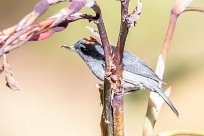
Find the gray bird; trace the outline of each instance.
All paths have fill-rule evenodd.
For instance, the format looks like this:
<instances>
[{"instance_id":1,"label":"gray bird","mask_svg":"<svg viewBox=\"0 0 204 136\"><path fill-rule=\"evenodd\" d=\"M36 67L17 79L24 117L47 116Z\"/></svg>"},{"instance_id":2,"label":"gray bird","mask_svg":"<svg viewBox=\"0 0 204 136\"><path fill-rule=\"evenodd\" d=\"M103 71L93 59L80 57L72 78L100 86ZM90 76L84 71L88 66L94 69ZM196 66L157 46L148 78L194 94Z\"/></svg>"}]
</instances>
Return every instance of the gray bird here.
<instances>
[{"instance_id":1,"label":"gray bird","mask_svg":"<svg viewBox=\"0 0 204 136\"><path fill-rule=\"evenodd\" d=\"M144 88L145 88L151 91L158 93L163 99L170 107L177 116L179 116L178 112L172 103L163 91L163 89L159 86L162 82L160 78L155 74L153 70L146 65L141 59L129 52L125 51L124 50L123 57L123 70L122 75L124 83L123 86L125 90L138 90ZM104 80L105 68L105 62L104 51L102 45L98 43L87 43L82 40L80 40L72 46L62 46L77 53L86 63L94 75L99 79L103 81ZM113 51L116 48L112 46Z\"/></svg>"}]
</instances>

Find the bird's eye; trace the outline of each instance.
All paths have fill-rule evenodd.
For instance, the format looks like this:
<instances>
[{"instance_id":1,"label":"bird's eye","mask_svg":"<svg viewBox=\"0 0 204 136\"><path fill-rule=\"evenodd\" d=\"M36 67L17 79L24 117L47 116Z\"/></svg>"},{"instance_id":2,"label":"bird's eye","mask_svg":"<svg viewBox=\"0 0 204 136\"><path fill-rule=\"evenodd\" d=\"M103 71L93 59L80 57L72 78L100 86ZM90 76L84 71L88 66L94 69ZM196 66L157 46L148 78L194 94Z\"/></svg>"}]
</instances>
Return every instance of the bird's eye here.
<instances>
[{"instance_id":1,"label":"bird's eye","mask_svg":"<svg viewBox=\"0 0 204 136\"><path fill-rule=\"evenodd\" d=\"M87 49L84 47L80 47L81 51L85 53L86 51L87 53Z\"/></svg>"}]
</instances>

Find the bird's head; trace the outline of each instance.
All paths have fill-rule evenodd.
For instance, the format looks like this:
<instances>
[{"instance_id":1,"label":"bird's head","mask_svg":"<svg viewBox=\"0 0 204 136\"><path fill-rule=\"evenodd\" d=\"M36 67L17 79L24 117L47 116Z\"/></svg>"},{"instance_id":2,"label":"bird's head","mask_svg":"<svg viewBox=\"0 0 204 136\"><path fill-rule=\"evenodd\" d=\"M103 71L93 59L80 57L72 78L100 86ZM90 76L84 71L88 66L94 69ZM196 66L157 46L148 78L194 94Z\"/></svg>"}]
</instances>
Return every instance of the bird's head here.
<instances>
[{"instance_id":1,"label":"bird's head","mask_svg":"<svg viewBox=\"0 0 204 136\"><path fill-rule=\"evenodd\" d=\"M76 52L85 62L95 61L99 60L97 61L104 61L104 51L102 47L102 45L97 42L88 42L85 40L81 40L79 41L72 46L62 46L69 50Z\"/></svg>"}]
</instances>

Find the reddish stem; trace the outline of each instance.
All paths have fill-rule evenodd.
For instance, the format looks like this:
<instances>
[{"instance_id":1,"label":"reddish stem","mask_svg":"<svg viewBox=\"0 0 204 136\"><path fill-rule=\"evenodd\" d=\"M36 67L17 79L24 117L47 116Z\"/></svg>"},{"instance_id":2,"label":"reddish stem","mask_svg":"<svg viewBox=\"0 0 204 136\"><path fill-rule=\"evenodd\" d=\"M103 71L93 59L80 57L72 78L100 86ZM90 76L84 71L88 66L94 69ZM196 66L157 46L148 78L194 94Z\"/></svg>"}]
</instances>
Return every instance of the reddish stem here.
<instances>
[{"instance_id":1,"label":"reddish stem","mask_svg":"<svg viewBox=\"0 0 204 136\"><path fill-rule=\"evenodd\" d=\"M101 125L102 135L105 136L113 136L113 117L112 113L113 113L111 102L112 104L112 92L113 92L111 88L111 81L110 77L109 77L111 73L112 59L112 55L111 48L109 43L108 38L103 20L101 13L100 7L96 4L92 7L95 10L96 14L97 17L99 18L96 23L99 31L99 33L104 50L105 60L105 70L104 83L103 100L103 110L101 120Z\"/></svg>"},{"instance_id":2,"label":"reddish stem","mask_svg":"<svg viewBox=\"0 0 204 136\"><path fill-rule=\"evenodd\" d=\"M122 88L121 90L122 70L122 61L125 44L128 33L129 28L127 22L126 23L126 18L128 14L128 12L129 0L125 0L121 1L121 20L120 33L119 33L117 45L113 55L113 64L115 65L116 69L114 69L113 73L111 74L116 75L117 79L115 82L115 89L113 89L115 96L114 94L113 103L113 109L114 127L114 135L117 136L124 136L124 94Z\"/></svg>"},{"instance_id":3,"label":"reddish stem","mask_svg":"<svg viewBox=\"0 0 204 136\"><path fill-rule=\"evenodd\" d=\"M162 49L161 50L161 54L164 61L165 62L166 62L166 58L168 54L170 43L171 43L175 28L178 16L177 14L171 13L169 24L165 39L163 45Z\"/></svg>"}]
</instances>

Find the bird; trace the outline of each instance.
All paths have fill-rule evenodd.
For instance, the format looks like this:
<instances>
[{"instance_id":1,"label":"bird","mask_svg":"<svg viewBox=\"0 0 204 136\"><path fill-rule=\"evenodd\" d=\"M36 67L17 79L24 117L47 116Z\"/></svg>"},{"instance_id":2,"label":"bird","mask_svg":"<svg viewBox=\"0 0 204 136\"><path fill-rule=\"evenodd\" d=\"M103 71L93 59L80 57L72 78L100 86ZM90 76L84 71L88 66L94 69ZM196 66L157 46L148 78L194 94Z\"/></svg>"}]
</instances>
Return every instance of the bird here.
<instances>
[{"instance_id":1,"label":"bird","mask_svg":"<svg viewBox=\"0 0 204 136\"><path fill-rule=\"evenodd\" d=\"M180 116L177 110L174 106L170 99L168 98L161 87L161 85L163 82L148 65L143 62L140 58L130 52L126 51L124 51L122 60L123 64L122 81L123 79L123 88L126 90L135 90L146 89L154 92L160 95L162 98L169 106L176 115L176 116ZM83 60L88 66L92 72L98 79L102 81L104 80L105 68L105 59L103 47L100 43L96 42L87 42L84 40L80 40L71 46L64 45L63 47L64 47L69 50L76 52ZM111 47L114 52L115 47L111 46Z\"/></svg>"}]
</instances>

